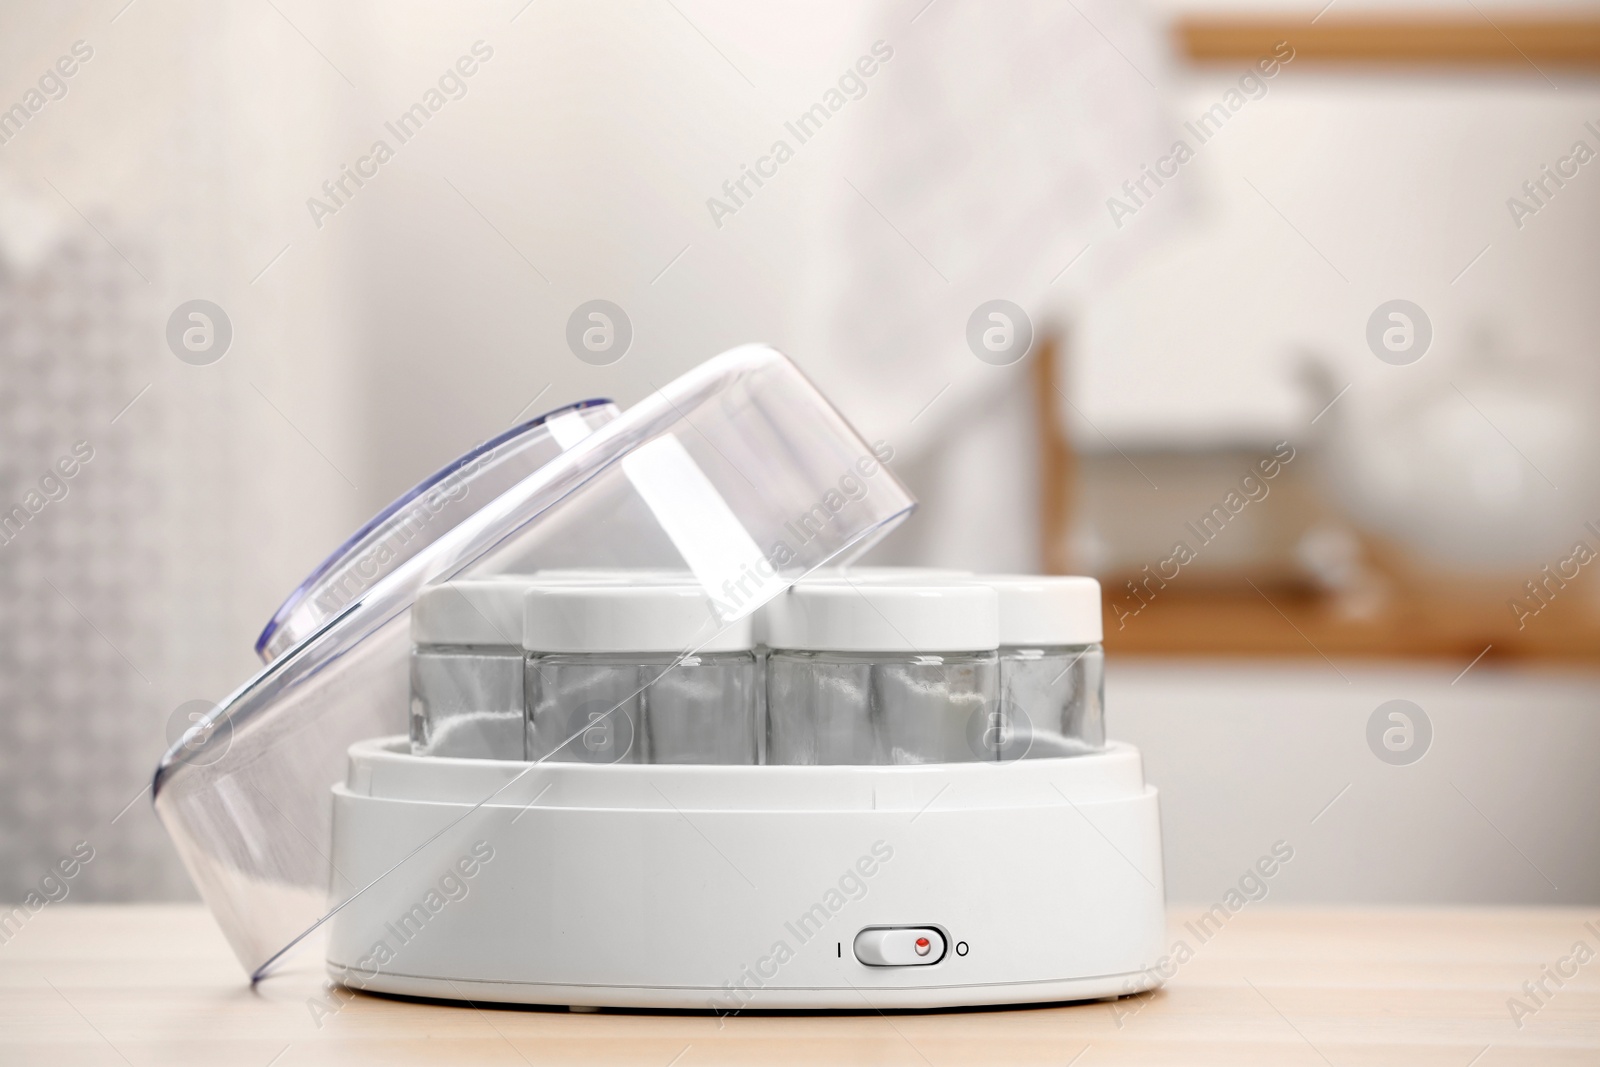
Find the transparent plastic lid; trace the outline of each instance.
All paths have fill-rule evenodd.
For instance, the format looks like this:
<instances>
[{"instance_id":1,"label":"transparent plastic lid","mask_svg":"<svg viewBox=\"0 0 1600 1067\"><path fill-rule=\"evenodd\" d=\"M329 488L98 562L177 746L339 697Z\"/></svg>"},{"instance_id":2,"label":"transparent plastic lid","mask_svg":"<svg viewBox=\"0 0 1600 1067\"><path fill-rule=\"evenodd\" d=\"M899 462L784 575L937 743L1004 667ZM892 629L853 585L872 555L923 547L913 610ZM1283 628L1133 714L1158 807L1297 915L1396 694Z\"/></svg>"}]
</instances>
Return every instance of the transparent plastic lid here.
<instances>
[{"instance_id":1,"label":"transparent plastic lid","mask_svg":"<svg viewBox=\"0 0 1600 1067\"><path fill-rule=\"evenodd\" d=\"M472 460L494 450L494 441L418 487L352 539L291 598L262 639L269 663L164 755L154 777L154 804L195 883L242 963L256 978L347 902L381 880L424 876L398 862L378 879L356 885L331 862L333 787L344 778L347 750L354 742L406 732L409 705L410 611L419 593L430 584L460 578L596 569L688 572L723 626L740 622L810 570L858 556L909 513L915 502L882 460L888 449L863 441L793 364L772 348L751 344L711 359L620 414L599 403L564 410L583 421L581 427L547 418L517 429L498 444L517 447L474 468ZM469 467L468 488L430 514L424 530L383 554L370 551L404 524L408 505ZM418 827L412 856L443 831ZM307 603L328 617L298 615ZM331 588L347 598L317 600ZM339 586L339 574L360 577Z\"/></svg>"},{"instance_id":2,"label":"transparent plastic lid","mask_svg":"<svg viewBox=\"0 0 1600 1067\"><path fill-rule=\"evenodd\" d=\"M259 636L255 649L266 664L316 631L379 579L397 569L472 512L620 413L610 400L595 399L560 408L515 427L477 447L407 491L356 532L322 562L282 604Z\"/></svg>"}]
</instances>

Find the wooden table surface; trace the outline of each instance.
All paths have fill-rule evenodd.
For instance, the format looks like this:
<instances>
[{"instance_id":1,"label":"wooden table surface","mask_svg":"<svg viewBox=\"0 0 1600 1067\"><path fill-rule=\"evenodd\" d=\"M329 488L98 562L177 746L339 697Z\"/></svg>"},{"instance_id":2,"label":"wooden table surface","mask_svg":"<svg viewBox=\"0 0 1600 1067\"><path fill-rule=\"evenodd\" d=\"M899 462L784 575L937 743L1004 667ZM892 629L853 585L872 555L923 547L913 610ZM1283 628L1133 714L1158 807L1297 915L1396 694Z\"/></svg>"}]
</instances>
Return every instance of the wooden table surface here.
<instances>
[{"instance_id":1,"label":"wooden table surface","mask_svg":"<svg viewBox=\"0 0 1600 1067\"><path fill-rule=\"evenodd\" d=\"M1600 952L1600 910L1299 910L1250 905L1203 945L1187 935L1195 954L1161 991L1121 1001L1040 1008L919 1013L790 1014L717 1018L707 1015L477 1007L344 994L330 999L317 959L304 953L283 971L251 989L207 913L197 906L73 906L47 906L0 948L0 1064L294 1067L317 1064L644 1064L653 1067L770 1063L979 1064L1042 1064L1100 1067L1113 1064L1438 1065L1442 1067L1600 1064L1600 955L1580 965L1571 955L1577 941ZM1535 1004L1521 985L1542 980L1550 995ZM1532 1011L1515 1024L1507 1001L1514 996ZM1174 938L1192 911L1175 907L1171 915ZM1559 988L1546 974L1576 970Z\"/></svg>"}]
</instances>

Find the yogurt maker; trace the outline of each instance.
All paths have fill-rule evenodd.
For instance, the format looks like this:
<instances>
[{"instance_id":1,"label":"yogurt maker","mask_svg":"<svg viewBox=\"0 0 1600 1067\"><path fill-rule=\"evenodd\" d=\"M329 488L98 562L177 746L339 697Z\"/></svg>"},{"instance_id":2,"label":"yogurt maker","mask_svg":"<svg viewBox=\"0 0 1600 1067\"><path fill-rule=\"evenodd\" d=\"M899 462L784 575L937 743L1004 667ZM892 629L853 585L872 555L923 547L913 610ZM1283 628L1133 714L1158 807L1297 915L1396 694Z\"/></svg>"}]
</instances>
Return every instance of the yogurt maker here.
<instances>
[{"instance_id":1,"label":"yogurt maker","mask_svg":"<svg viewBox=\"0 0 1600 1067\"><path fill-rule=\"evenodd\" d=\"M156 771L153 802L197 886L249 975L261 979L299 946L322 951L335 981L375 992L533 1004L704 1010L918 1008L1076 1000L1125 995L1155 986L1165 920L1158 804L1135 748L1104 739L1099 590L1093 580L864 567L854 561L911 513L915 502L888 467L890 446L863 440L785 357L765 346L743 346L707 362L625 411L603 400L565 407L487 442L392 504L323 563L277 612L256 646L267 665L166 753Z\"/></svg>"}]
</instances>

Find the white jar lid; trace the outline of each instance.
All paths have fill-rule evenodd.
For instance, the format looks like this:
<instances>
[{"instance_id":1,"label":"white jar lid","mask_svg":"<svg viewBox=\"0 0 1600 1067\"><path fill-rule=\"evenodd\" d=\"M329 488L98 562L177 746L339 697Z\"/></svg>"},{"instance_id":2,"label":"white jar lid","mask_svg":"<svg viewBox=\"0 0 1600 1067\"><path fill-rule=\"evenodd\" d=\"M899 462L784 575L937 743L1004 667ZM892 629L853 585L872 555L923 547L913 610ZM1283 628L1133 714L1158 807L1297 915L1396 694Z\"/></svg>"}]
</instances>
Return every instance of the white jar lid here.
<instances>
[{"instance_id":1,"label":"white jar lid","mask_svg":"<svg viewBox=\"0 0 1600 1067\"><path fill-rule=\"evenodd\" d=\"M694 584L696 579L688 569L600 568L538 569L533 575L534 580L540 585L599 585L619 583L628 583L653 585Z\"/></svg>"},{"instance_id":2,"label":"white jar lid","mask_svg":"<svg viewBox=\"0 0 1600 1067\"><path fill-rule=\"evenodd\" d=\"M919 582L938 584L954 581L972 581L974 572L963 570L928 567L893 565L868 565L864 566L829 566L817 569L807 576L807 581L828 579L875 583L882 582Z\"/></svg>"},{"instance_id":3,"label":"white jar lid","mask_svg":"<svg viewBox=\"0 0 1600 1067\"><path fill-rule=\"evenodd\" d=\"M999 597L999 620L1000 644L1005 647L1086 645L1102 642L1103 632L1100 583L1094 578L1075 576L988 575L978 579L994 589Z\"/></svg>"},{"instance_id":4,"label":"white jar lid","mask_svg":"<svg viewBox=\"0 0 1600 1067\"><path fill-rule=\"evenodd\" d=\"M411 616L411 636L414 643L421 645L519 646L522 631L523 599L531 580L526 575L508 575L494 578L450 581L426 587L417 597Z\"/></svg>"},{"instance_id":5,"label":"white jar lid","mask_svg":"<svg viewBox=\"0 0 1600 1067\"><path fill-rule=\"evenodd\" d=\"M728 624L719 619L707 594L697 584L676 582L623 584L615 582L535 584L525 587L520 628L522 648L535 653L596 653L619 652L660 653L738 651L752 648L749 616Z\"/></svg>"},{"instance_id":6,"label":"white jar lid","mask_svg":"<svg viewBox=\"0 0 1600 1067\"><path fill-rule=\"evenodd\" d=\"M808 584L831 580L857 584L925 584L938 585L953 582L959 583L972 581L972 572L939 568L887 565L866 566L826 566L813 571L803 580ZM759 611L754 615L753 636L757 644L773 646L766 628L769 611Z\"/></svg>"},{"instance_id":7,"label":"white jar lid","mask_svg":"<svg viewBox=\"0 0 1600 1067\"><path fill-rule=\"evenodd\" d=\"M763 634L772 648L823 651L931 653L992 650L998 647L998 601L995 592L984 584L956 581L856 581L840 578L803 580L764 606Z\"/></svg>"}]
</instances>

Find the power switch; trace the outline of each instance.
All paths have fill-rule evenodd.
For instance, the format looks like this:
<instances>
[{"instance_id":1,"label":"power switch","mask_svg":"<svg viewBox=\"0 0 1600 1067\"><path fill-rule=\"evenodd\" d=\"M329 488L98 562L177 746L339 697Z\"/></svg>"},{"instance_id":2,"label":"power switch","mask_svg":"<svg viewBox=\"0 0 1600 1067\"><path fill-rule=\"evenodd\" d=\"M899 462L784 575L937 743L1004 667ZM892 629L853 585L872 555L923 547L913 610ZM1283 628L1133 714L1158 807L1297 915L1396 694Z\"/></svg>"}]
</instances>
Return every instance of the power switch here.
<instances>
[{"instance_id":1,"label":"power switch","mask_svg":"<svg viewBox=\"0 0 1600 1067\"><path fill-rule=\"evenodd\" d=\"M869 927L862 930L855 939L853 949L857 959L863 964L878 967L923 966L939 963L946 951L946 940L939 930L929 927Z\"/></svg>"}]
</instances>

